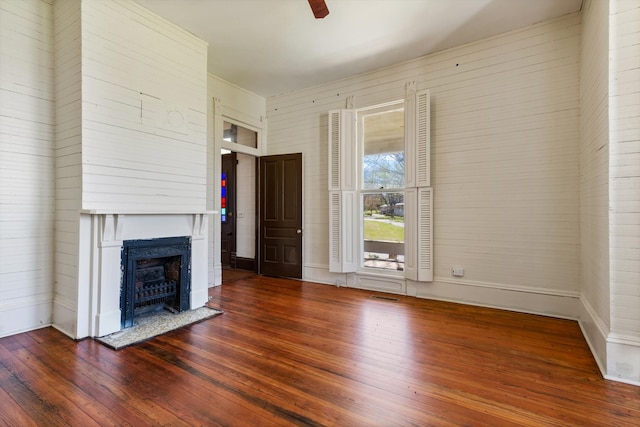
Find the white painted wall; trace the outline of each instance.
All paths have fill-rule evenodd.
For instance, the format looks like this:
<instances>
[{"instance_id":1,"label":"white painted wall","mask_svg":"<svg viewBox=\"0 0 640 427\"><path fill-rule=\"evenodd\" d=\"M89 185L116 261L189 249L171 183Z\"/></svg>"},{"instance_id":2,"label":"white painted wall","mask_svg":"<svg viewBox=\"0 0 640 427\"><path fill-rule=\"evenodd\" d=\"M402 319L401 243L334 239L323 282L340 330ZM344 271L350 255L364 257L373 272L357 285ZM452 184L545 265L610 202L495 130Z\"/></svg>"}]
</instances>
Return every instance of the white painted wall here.
<instances>
[{"instance_id":1,"label":"white painted wall","mask_svg":"<svg viewBox=\"0 0 640 427\"><path fill-rule=\"evenodd\" d=\"M345 107L347 96L354 96L354 107L358 108L403 98L405 82L415 80L419 89L430 89L432 102L431 133L432 183L434 190L435 282L416 284L415 295L571 317L577 317L580 273L579 126L580 15L574 15L399 64L374 72L268 99L269 154L303 151L306 195L304 210L304 278L331 283L345 278L328 275L327 110ZM452 277L449 271L453 265L465 267L465 276L461 281Z\"/></svg>"},{"instance_id":2,"label":"white painted wall","mask_svg":"<svg viewBox=\"0 0 640 427\"><path fill-rule=\"evenodd\" d=\"M640 4L632 0L598 1L586 1L583 10L583 30L581 80L581 177L582 278L580 324L602 373L609 378L640 384L640 214L640 101Z\"/></svg>"},{"instance_id":3,"label":"white painted wall","mask_svg":"<svg viewBox=\"0 0 640 427\"><path fill-rule=\"evenodd\" d=\"M581 172L581 236L582 240L581 253L582 262L581 275L581 299L583 311L580 317L585 332L598 359L605 360L606 348L605 340L609 330L609 258L608 235L608 182L609 178L608 165L609 160L608 73L608 1L586 1L583 13L583 33L581 49L581 152L580 156Z\"/></svg>"},{"instance_id":4,"label":"white painted wall","mask_svg":"<svg viewBox=\"0 0 640 427\"><path fill-rule=\"evenodd\" d=\"M79 268L84 267L79 264L79 212L81 208L82 188L82 96L81 64L82 60L81 33L81 10L80 3L76 1L55 1L54 6L55 84L56 113L55 154L55 194L56 198L55 247L55 293L53 311L53 324L62 330L76 332L78 295Z\"/></svg>"},{"instance_id":5,"label":"white painted wall","mask_svg":"<svg viewBox=\"0 0 640 427\"><path fill-rule=\"evenodd\" d=\"M632 381L640 385L640 2L633 0L616 0L610 2L609 19L609 125L609 194L610 314L610 331L607 358L607 375L613 378Z\"/></svg>"},{"instance_id":6,"label":"white painted wall","mask_svg":"<svg viewBox=\"0 0 640 427\"><path fill-rule=\"evenodd\" d=\"M82 51L83 179L82 208L89 209L172 211L204 210L206 206L206 57L206 43L131 1L116 2L84 1L82 5Z\"/></svg>"},{"instance_id":7,"label":"white painted wall","mask_svg":"<svg viewBox=\"0 0 640 427\"><path fill-rule=\"evenodd\" d=\"M236 251L237 257L251 259L255 259L256 231L256 188L255 184L256 176L256 157L245 154L237 153L237 168L236 172L237 178L236 220L237 228Z\"/></svg>"},{"instance_id":8,"label":"white painted wall","mask_svg":"<svg viewBox=\"0 0 640 427\"><path fill-rule=\"evenodd\" d=\"M210 160L210 166L207 171L208 190L207 195L207 208L220 211L220 183L221 157L220 152L222 141L222 123L225 118L249 125L253 128L261 130L261 136L259 140L260 150L264 151L266 147L265 137L267 132L266 111L266 99L223 80L209 73L207 87L209 115L207 132L208 136L208 150L207 155ZM209 259L209 286L216 286L222 284L222 271L220 253L220 215L211 215L209 219L209 240L210 244ZM241 198L246 197L251 190L243 185L239 189ZM244 221L249 221L246 215Z\"/></svg>"},{"instance_id":9,"label":"white painted wall","mask_svg":"<svg viewBox=\"0 0 640 427\"><path fill-rule=\"evenodd\" d=\"M54 132L55 128L53 67L54 63L53 28L53 9L51 0L10 0L0 2L0 337L51 324L53 290L54 154Z\"/></svg>"},{"instance_id":10,"label":"white painted wall","mask_svg":"<svg viewBox=\"0 0 640 427\"><path fill-rule=\"evenodd\" d=\"M53 324L74 338L93 334L90 283L94 273L80 248L92 248L85 240L94 238L90 227L81 225L80 212L157 214L205 212L206 206L207 151L206 126L206 43L129 0L106 2L69 0L55 2L56 150L56 281Z\"/></svg>"}]
</instances>

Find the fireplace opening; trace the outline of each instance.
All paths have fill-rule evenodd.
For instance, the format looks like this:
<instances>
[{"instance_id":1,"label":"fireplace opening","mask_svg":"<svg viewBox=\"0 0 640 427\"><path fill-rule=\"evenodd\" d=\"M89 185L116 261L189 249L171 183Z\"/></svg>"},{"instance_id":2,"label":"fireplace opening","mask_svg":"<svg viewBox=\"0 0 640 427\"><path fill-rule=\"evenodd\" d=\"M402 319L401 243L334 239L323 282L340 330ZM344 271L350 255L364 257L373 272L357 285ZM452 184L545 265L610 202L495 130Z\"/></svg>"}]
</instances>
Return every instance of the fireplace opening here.
<instances>
[{"instance_id":1,"label":"fireplace opening","mask_svg":"<svg viewBox=\"0 0 640 427\"><path fill-rule=\"evenodd\" d=\"M135 317L152 312L165 309L175 313L189 309L190 283L190 237L173 237L143 240L131 240L123 242L122 257L121 316L121 328L133 326Z\"/></svg>"}]
</instances>

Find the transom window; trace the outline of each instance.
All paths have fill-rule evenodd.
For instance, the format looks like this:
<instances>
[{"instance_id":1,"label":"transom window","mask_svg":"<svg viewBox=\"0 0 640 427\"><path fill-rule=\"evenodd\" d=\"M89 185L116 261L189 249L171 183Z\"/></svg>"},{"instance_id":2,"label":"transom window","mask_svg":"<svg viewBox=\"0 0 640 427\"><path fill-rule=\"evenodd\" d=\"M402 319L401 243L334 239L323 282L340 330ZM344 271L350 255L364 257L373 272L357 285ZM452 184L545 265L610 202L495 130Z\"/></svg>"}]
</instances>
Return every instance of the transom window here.
<instances>
[{"instance_id":1,"label":"transom window","mask_svg":"<svg viewBox=\"0 0 640 427\"><path fill-rule=\"evenodd\" d=\"M258 133L255 131L233 123L224 120L223 125L223 139L224 141L256 149L258 146Z\"/></svg>"}]
</instances>

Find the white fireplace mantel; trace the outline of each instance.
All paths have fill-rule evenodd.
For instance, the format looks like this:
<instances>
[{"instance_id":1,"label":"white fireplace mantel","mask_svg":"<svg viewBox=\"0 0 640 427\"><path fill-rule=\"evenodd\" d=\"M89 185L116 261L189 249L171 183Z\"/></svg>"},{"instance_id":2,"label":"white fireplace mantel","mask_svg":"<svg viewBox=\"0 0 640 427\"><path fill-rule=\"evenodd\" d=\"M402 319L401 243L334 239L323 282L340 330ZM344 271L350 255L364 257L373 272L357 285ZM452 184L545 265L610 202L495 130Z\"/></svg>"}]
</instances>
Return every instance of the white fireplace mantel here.
<instances>
[{"instance_id":1,"label":"white fireplace mantel","mask_svg":"<svg viewBox=\"0 0 640 427\"><path fill-rule=\"evenodd\" d=\"M157 238L187 236L191 238L191 285L190 308L194 309L203 306L208 300L208 216L219 212L210 210L196 211L174 211L160 212L96 210L81 210L80 215L80 225L79 284L78 289L76 338L103 336L120 330L121 321L120 300L120 290L122 277L121 264L121 252L124 240L152 239Z\"/></svg>"}]
</instances>

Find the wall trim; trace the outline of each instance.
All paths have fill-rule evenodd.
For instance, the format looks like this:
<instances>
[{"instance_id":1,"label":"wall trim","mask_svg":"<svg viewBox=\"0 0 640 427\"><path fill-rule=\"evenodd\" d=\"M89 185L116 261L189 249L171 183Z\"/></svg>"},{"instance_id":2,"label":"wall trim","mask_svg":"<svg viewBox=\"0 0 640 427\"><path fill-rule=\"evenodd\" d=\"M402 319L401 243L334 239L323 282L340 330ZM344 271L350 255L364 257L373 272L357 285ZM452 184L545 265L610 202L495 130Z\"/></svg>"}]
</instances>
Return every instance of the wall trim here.
<instances>
[{"instance_id":1,"label":"wall trim","mask_svg":"<svg viewBox=\"0 0 640 427\"><path fill-rule=\"evenodd\" d=\"M548 289L539 289L528 287L519 287L511 285L468 281L455 281L447 278L441 281L436 277L434 282L415 282L415 291L417 297L485 307L572 320L577 320L579 316L579 296L577 292L565 291L555 291ZM408 288L413 292L414 284Z\"/></svg>"},{"instance_id":2,"label":"wall trim","mask_svg":"<svg viewBox=\"0 0 640 427\"><path fill-rule=\"evenodd\" d=\"M407 295L406 281L404 277L367 274L359 273L352 274L352 279L347 282L348 287L379 292L403 295Z\"/></svg>"},{"instance_id":3,"label":"wall trim","mask_svg":"<svg viewBox=\"0 0 640 427\"><path fill-rule=\"evenodd\" d=\"M640 338L636 336L626 335L622 334L610 333L608 338L608 342L612 343L628 345L636 346L640 347Z\"/></svg>"},{"instance_id":4,"label":"wall trim","mask_svg":"<svg viewBox=\"0 0 640 427\"><path fill-rule=\"evenodd\" d=\"M76 321L78 315L75 302L69 300L59 295L54 298L53 303L53 323L50 325L59 331L73 339L76 339Z\"/></svg>"},{"instance_id":5,"label":"wall trim","mask_svg":"<svg viewBox=\"0 0 640 427\"><path fill-rule=\"evenodd\" d=\"M210 287L214 287L219 286L222 284L222 264L220 263L216 263L213 267L213 269L209 270L209 282L208 286Z\"/></svg>"},{"instance_id":6,"label":"wall trim","mask_svg":"<svg viewBox=\"0 0 640 427\"><path fill-rule=\"evenodd\" d=\"M434 277L434 282L445 283L457 285L480 287L507 290L528 293L556 296L579 298L580 294L579 291L558 290L547 288L541 288L526 286L517 286L508 284L500 283L477 281L473 281L461 279L452 279L448 277Z\"/></svg>"},{"instance_id":7,"label":"wall trim","mask_svg":"<svg viewBox=\"0 0 640 427\"><path fill-rule=\"evenodd\" d=\"M607 339L607 359L606 372L604 376L606 379L630 384L640 386L640 366L637 361L640 361L640 340L636 337L610 333Z\"/></svg>"},{"instance_id":8,"label":"wall trim","mask_svg":"<svg viewBox=\"0 0 640 427\"><path fill-rule=\"evenodd\" d=\"M573 320L578 320L580 316L580 295L578 291L556 290L545 288L522 287L508 284L465 280L459 280L443 277L435 277L433 282L416 282L402 278L382 275L374 275L355 273L349 277L342 273L326 273L327 266L307 263L303 280L333 285L345 286L398 294L399 290L397 286L391 286L388 290L380 287L378 282L393 282L404 281L405 285L401 293L410 296L486 307ZM376 285L375 289L361 282L360 278L376 278Z\"/></svg>"},{"instance_id":9,"label":"wall trim","mask_svg":"<svg viewBox=\"0 0 640 427\"><path fill-rule=\"evenodd\" d=\"M333 273L329 272L329 266L327 265L308 263L303 263L303 276L302 280L312 282L336 286L346 286L347 282L347 275L344 273Z\"/></svg>"},{"instance_id":10,"label":"wall trim","mask_svg":"<svg viewBox=\"0 0 640 427\"><path fill-rule=\"evenodd\" d=\"M0 304L0 338L3 337L51 326L53 313L52 299L50 295L48 296L41 296L25 297Z\"/></svg>"},{"instance_id":11,"label":"wall trim","mask_svg":"<svg viewBox=\"0 0 640 427\"><path fill-rule=\"evenodd\" d=\"M609 329L599 317L587 299L582 296L580 298L580 308L579 325L583 335L599 369L603 377L607 377L606 373L607 355L607 337L609 333Z\"/></svg>"}]
</instances>

